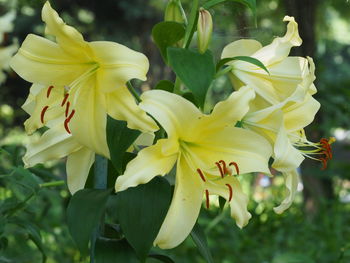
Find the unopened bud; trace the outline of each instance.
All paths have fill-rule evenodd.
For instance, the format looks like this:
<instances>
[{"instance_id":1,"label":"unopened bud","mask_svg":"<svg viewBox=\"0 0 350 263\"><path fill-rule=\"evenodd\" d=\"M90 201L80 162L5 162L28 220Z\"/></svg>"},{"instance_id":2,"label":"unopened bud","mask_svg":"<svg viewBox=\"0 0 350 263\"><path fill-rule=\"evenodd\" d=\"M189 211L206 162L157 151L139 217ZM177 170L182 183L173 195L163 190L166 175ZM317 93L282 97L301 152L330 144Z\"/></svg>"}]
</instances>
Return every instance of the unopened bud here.
<instances>
[{"instance_id":1,"label":"unopened bud","mask_svg":"<svg viewBox=\"0 0 350 263\"><path fill-rule=\"evenodd\" d=\"M181 1L179 0L169 0L168 4L166 8L164 17L164 21L173 21L175 22L187 24L187 20L186 15L183 8L182 9Z\"/></svg>"},{"instance_id":2,"label":"unopened bud","mask_svg":"<svg viewBox=\"0 0 350 263\"><path fill-rule=\"evenodd\" d=\"M201 8L199 12L199 14L197 28L198 48L200 53L204 53L207 49L211 40L212 33L213 29L213 23L212 18L210 12L202 8Z\"/></svg>"}]
</instances>

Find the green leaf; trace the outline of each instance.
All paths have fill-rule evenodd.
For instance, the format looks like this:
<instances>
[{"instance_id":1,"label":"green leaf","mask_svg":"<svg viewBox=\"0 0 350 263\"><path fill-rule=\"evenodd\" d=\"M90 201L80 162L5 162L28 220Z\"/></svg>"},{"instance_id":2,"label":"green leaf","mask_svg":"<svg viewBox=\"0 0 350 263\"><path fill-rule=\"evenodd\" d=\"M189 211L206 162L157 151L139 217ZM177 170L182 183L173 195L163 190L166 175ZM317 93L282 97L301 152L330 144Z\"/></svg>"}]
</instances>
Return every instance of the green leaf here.
<instances>
[{"instance_id":1,"label":"green leaf","mask_svg":"<svg viewBox=\"0 0 350 263\"><path fill-rule=\"evenodd\" d=\"M165 255L157 254L151 254L147 257L152 258L154 258L164 263L175 263L175 261L174 261L169 257Z\"/></svg>"},{"instance_id":2,"label":"green leaf","mask_svg":"<svg viewBox=\"0 0 350 263\"><path fill-rule=\"evenodd\" d=\"M176 74L181 80L187 88L191 90L195 98L197 103L202 107L204 106L205 98L208 90L213 80L215 73L215 68L214 59L212 53L208 50L203 54L193 50L169 47L168 50L168 57L170 66L171 66Z\"/></svg>"},{"instance_id":3,"label":"green leaf","mask_svg":"<svg viewBox=\"0 0 350 263\"><path fill-rule=\"evenodd\" d=\"M242 4L246 6L251 9L251 10L253 14L255 19L255 24L256 22L256 0L213 0L206 2L203 6L203 8L208 9L213 7L219 4L231 1L232 2L237 2Z\"/></svg>"},{"instance_id":4,"label":"green leaf","mask_svg":"<svg viewBox=\"0 0 350 263\"><path fill-rule=\"evenodd\" d=\"M226 199L220 196L219 197L219 206L221 213L226 203Z\"/></svg>"},{"instance_id":5,"label":"green leaf","mask_svg":"<svg viewBox=\"0 0 350 263\"><path fill-rule=\"evenodd\" d=\"M78 248L83 256L87 255L89 250L88 246L91 236L93 232L98 226L101 219L104 213L106 206L107 201L112 189L103 190L97 189L83 189L76 192L71 198L67 210L67 222L69 230Z\"/></svg>"},{"instance_id":6,"label":"green leaf","mask_svg":"<svg viewBox=\"0 0 350 263\"><path fill-rule=\"evenodd\" d=\"M174 83L168 80L160 80L156 85L154 89L163 90L170 92L173 92L174 87Z\"/></svg>"},{"instance_id":7,"label":"green leaf","mask_svg":"<svg viewBox=\"0 0 350 263\"><path fill-rule=\"evenodd\" d=\"M198 223L197 222L191 232L191 236L198 249L202 255L208 263L213 263L213 259L207 243L206 237L203 231L200 227Z\"/></svg>"},{"instance_id":8,"label":"green leaf","mask_svg":"<svg viewBox=\"0 0 350 263\"><path fill-rule=\"evenodd\" d=\"M218 71L222 66L231 61L236 60L244 61L250 63L259 67L269 74L270 74L268 70L264 64L259 60L255 58L247 56L236 56L234 57L226 58L222 59L217 63L216 70Z\"/></svg>"},{"instance_id":9,"label":"green leaf","mask_svg":"<svg viewBox=\"0 0 350 263\"><path fill-rule=\"evenodd\" d=\"M126 240L115 240L101 239L97 239L95 250L95 263L140 263L132 247L128 244Z\"/></svg>"},{"instance_id":10,"label":"green leaf","mask_svg":"<svg viewBox=\"0 0 350 263\"><path fill-rule=\"evenodd\" d=\"M29 238L35 245L38 248L42 255L42 263L46 262L47 257L41 237L39 228L28 220L24 220L16 217L9 220L9 223L14 224L20 227L25 230L25 231L28 235Z\"/></svg>"},{"instance_id":11,"label":"green leaf","mask_svg":"<svg viewBox=\"0 0 350 263\"><path fill-rule=\"evenodd\" d=\"M123 171L123 162L124 156L126 151L141 133L140 131L127 128L127 122L123 121L116 120L108 116L107 121L107 130L106 128L107 136L107 141L110 153L111 160L117 171L118 171L120 175Z\"/></svg>"},{"instance_id":12,"label":"green leaf","mask_svg":"<svg viewBox=\"0 0 350 263\"><path fill-rule=\"evenodd\" d=\"M183 38L185 34L185 28L183 24L171 21L164 21L166 22L161 22L155 25L152 30L152 36L155 43L157 45L164 60L167 64L167 48L174 45L175 44Z\"/></svg>"},{"instance_id":13,"label":"green leaf","mask_svg":"<svg viewBox=\"0 0 350 263\"><path fill-rule=\"evenodd\" d=\"M148 183L140 185L136 187L130 188L124 191L117 193L115 201L115 206L118 213L118 219L125 237L135 250L137 255L142 261L146 258L149 251L152 246L153 242L157 235L168 210L172 195L171 187L167 181L167 180L162 177L156 177Z\"/></svg>"}]
</instances>

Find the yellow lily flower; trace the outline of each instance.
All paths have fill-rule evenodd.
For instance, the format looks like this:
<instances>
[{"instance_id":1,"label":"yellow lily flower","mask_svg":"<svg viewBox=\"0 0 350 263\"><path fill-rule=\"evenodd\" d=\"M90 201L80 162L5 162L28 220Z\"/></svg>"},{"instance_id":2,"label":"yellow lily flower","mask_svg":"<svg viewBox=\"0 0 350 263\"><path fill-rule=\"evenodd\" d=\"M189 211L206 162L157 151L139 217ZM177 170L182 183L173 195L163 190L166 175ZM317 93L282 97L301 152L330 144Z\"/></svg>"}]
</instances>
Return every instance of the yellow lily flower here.
<instances>
[{"instance_id":1,"label":"yellow lily flower","mask_svg":"<svg viewBox=\"0 0 350 263\"><path fill-rule=\"evenodd\" d=\"M116 43L104 41L88 42L84 41L83 36L74 28L65 24L54 9L46 1L42 10L42 18L46 25L45 32L55 37L56 42L31 34L27 36L18 52L11 61L11 66L21 77L30 82L39 84L42 90L37 91L37 101L43 108L34 112L27 129L29 133L44 125L61 114L64 118L59 118L67 134L72 133L79 144L87 147L95 152L106 156L108 152L105 129L107 114L116 119L128 121L128 128L138 129L145 132L157 130L157 124L139 108L126 86L126 82L134 77L145 81L149 65L148 60L143 54Z\"/></svg>"},{"instance_id":2,"label":"yellow lily flower","mask_svg":"<svg viewBox=\"0 0 350 263\"><path fill-rule=\"evenodd\" d=\"M192 230L199 213L203 197L205 194L207 207L209 207L209 195L219 195L228 200L231 208L231 216L235 219L238 226L242 227L246 225L251 216L247 209L248 198L242 191L239 181L233 174L241 174L258 171L269 173L268 162L272 152L271 146L264 138L253 132L233 126L250 110L248 104L254 97L254 91L248 87L244 87L224 101L217 104L210 115L203 114L191 103L180 96L159 90L146 91L141 97L143 102L139 106L150 114L160 123L167 133L167 138L158 140L156 144L140 151L137 157L128 164L124 175L118 177L115 188L117 192L148 182L155 176L167 174L176 163L176 179L174 196L166 217L153 244L163 248L171 248L176 246L184 240Z\"/></svg>"},{"instance_id":3,"label":"yellow lily flower","mask_svg":"<svg viewBox=\"0 0 350 263\"><path fill-rule=\"evenodd\" d=\"M64 126L64 108L60 107L61 101L61 97L64 87L60 88L51 89L49 98L47 98L47 90L41 85L35 84L30 88L31 92L26 101L22 107L30 116L25 123L25 128L27 132L31 134L44 123L48 129L39 138L36 135L30 136L30 143L26 145L27 151L23 159L25 167L31 167L39 163L44 163L48 161L56 160L67 156L66 170L67 176L67 183L69 191L73 194L77 191L84 188L90 169L95 160L95 152L97 151L109 159L109 152L102 144L100 149L91 149L80 143L75 136L67 132ZM153 141L153 134L147 134L145 133L140 135L134 144L145 146L151 145ZM46 109L45 115L40 111L49 99L51 107ZM46 116L50 118L50 121L45 121Z\"/></svg>"},{"instance_id":4,"label":"yellow lily flower","mask_svg":"<svg viewBox=\"0 0 350 263\"><path fill-rule=\"evenodd\" d=\"M325 168L328 159L331 159L330 145L332 140L323 139L318 143L313 143L307 140L305 135L304 128L311 123L320 107L320 104L311 96L316 92L312 83L314 80L314 64L309 57L310 66L309 73L297 87L293 94L282 102L271 106L265 107L261 101L256 100L250 104L252 110L242 119L242 126L263 136L270 142L273 148L273 156L274 160L272 167L284 174L288 195L279 207L275 208L276 213L281 213L290 206L294 198L299 180L296 168L299 167L305 156L322 162ZM312 157L317 156L318 158Z\"/></svg>"},{"instance_id":5,"label":"yellow lily flower","mask_svg":"<svg viewBox=\"0 0 350 263\"><path fill-rule=\"evenodd\" d=\"M296 88L309 73L308 60L302 57L294 57L288 56L291 48L294 46L300 46L302 42L298 32L298 26L293 17L286 16L283 21L288 21L286 34L282 37L278 37L273 40L271 44L263 47L260 42L250 39L242 39L231 43L225 47L222 53L222 58L241 56L250 56L259 60L267 67L269 74L262 69L252 64L242 61L233 61L228 63L232 68L229 75L235 89L239 88L246 85L253 87L258 96L257 99L263 100L266 104L273 105L283 101L294 93Z\"/></svg>"}]
</instances>

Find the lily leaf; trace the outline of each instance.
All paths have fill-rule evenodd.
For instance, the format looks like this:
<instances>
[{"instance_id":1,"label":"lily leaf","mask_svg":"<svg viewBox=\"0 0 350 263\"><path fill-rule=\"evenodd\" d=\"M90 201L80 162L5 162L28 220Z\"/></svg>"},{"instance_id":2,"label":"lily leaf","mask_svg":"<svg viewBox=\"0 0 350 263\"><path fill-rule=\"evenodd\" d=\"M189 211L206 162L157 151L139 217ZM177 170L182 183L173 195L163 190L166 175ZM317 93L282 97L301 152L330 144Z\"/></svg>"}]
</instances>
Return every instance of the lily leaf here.
<instances>
[{"instance_id":1,"label":"lily leaf","mask_svg":"<svg viewBox=\"0 0 350 263\"><path fill-rule=\"evenodd\" d=\"M167 48L174 45L175 44L183 38L185 34L185 28L183 24L171 21L164 21L166 22L161 22L155 25L152 30L152 36L154 41L158 47L165 62L167 63Z\"/></svg>"},{"instance_id":2,"label":"lily leaf","mask_svg":"<svg viewBox=\"0 0 350 263\"><path fill-rule=\"evenodd\" d=\"M119 262L136 263L140 263L134 251L125 239L121 240L98 239L97 238L95 249L95 263L112 263Z\"/></svg>"},{"instance_id":3,"label":"lily leaf","mask_svg":"<svg viewBox=\"0 0 350 263\"><path fill-rule=\"evenodd\" d=\"M191 232L191 236L199 251L205 259L207 263L213 263L213 259L207 243L206 237L203 231L197 222Z\"/></svg>"},{"instance_id":4,"label":"lily leaf","mask_svg":"<svg viewBox=\"0 0 350 263\"><path fill-rule=\"evenodd\" d=\"M71 197L67 210L67 222L69 230L78 248L83 256L87 255L89 251L88 245L92 235L94 231L98 226L103 215L105 210L107 201L112 189L103 190L99 189L83 189L78 191Z\"/></svg>"},{"instance_id":5,"label":"lily leaf","mask_svg":"<svg viewBox=\"0 0 350 263\"><path fill-rule=\"evenodd\" d=\"M204 106L205 98L208 90L213 80L215 73L215 68L214 59L212 53L208 50L203 54L199 53L198 51L178 48L169 47L168 50L168 57L170 66L171 66L176 74L181 80L187 88L191 90L195 98L197 103L202 107Z\"/></svg>"},{"instance_id":6,"label":"lily leaf","mask_svg":"<svg viewBox=\"0 0 350 263\"><path fill-rule=\"evenodd\" d=\"M122 121L116 120L108 116L107 121L107 130L106 128L107 136L107 141L110 153L111 161L120 175L123 171L123 160L125 159L124 154L125 156L127 150L140 134L141 132L137 130L129 129L126 122Z\"/></svg>"},{"instance_id":7,"label":"lily leaf","mask_svg":"<svg viewBox=\"0 0 350 263\"><path fill-rule=\"evenodd\" d=\"M152 245L158 233L170 205L172 194L171 187L165 178L161 177L156 177L147 184L139 185L118 193L114 199L116 210L121 212L118 215L118 219L125 237L134 249L139 258L143 261L145 260Z\"/></svg>"},{"instance_id":8,"label":"lily leaf","mask_svg":"<svg viewBox=\"0 0 350 263\"><path fill-rule=\"evenodd\" d=\"M269 74L270 74L268 70L264 64L259 60L255 58L247 56L236 56L234 57L226 58L222 59L217 63L216 70L218 71L222 66L231 61L236 60L244 61L255 65L259 67Z\"/></svg>"},{"instance_id":9,"label":"lily leaf","mask_svg":"<svg viewBox=\"0 0 350 263\"><path fill-rule=\"evenodd\" d=\"M173 92L174 87L174 83L168 80L160 80L156 85L154 89L163 90L170 92Z\"/></svg>"}]
</instances>

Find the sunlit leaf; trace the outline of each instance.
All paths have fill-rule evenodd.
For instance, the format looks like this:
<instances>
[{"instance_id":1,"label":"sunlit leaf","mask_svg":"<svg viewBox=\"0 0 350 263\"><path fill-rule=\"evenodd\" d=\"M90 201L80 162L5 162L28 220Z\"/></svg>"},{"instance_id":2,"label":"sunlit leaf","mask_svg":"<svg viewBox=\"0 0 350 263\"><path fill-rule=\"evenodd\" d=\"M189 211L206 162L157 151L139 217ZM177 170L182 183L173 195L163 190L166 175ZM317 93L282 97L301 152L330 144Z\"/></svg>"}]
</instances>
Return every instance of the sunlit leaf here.
<instances>
[{"instance_id":1,"label":"sunlit leaf","mask_svg":"<svg viewBox=\"0 0 350 263\"><path fill-rule=\"evenodd\" d=\"M221 59L217 64L216 69L218 71L222 66L231 61L236 60L244 61L252 64L257 66L258 67L262 69L269 74L269 72L265 65L259 60L255 58L247 56L237 56L233 57Z\"/></svg>"},{"instance_id":2,"label":"sunlit leaf","mask_svg":"<svg viewBox=\"0 0 350 263\"><path fill-rule=\"evenodd\" d=\"M209 88L213 80L215 73L215 68L214 59L212 54L208 49L203 55L197 51L170 47L172 48L168 48L168 57L170 66L171 66L176 74L181 80L187 88L191 90L198 104L203 107L205 100L206 95Z\"/></svg>"},{"instance_id":3,"label":"sunlit leaf","mask_svg":"<svg viewBox=\"0 0 350 263\"><path fill-rule=\"evenodd\" d=\"M164 21L166 22L161 22L155 25L152 30L152 36L154 41L158 47L165 62L167 62L167 48L171 46L172 46L183 38L185 34L185 28L183 24L175 22L169 21Z\"/></svg>"}]
</instances>

